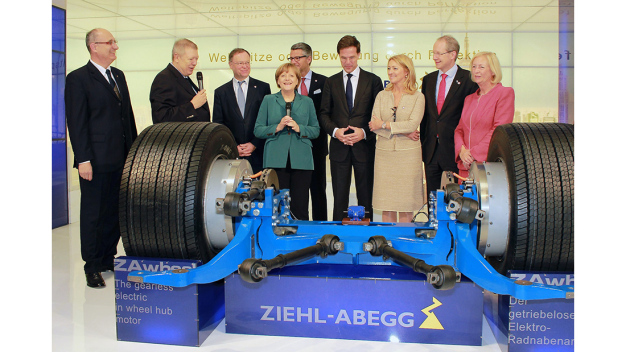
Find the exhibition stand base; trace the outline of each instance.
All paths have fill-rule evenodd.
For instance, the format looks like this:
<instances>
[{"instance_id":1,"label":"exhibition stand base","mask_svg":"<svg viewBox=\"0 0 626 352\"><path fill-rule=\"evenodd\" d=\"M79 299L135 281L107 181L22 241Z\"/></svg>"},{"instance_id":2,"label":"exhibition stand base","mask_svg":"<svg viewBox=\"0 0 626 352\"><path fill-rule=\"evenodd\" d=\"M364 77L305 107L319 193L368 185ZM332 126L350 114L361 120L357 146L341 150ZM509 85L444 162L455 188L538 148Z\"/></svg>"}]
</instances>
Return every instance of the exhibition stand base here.
<instances>
[{"instance_id":1,"label":"exhibition stand base","mask_svg":"<svg viewBox=\"0 0 626 352\"><path fill-rule=\"evenodd\" d=\"M127 278L129 271L159 271L185 268L192 269L202 264L200 260L182 260L143 258L126 256L115 259L115 288L117 340L122 341L142 342L149 343L188 346L200 346L209 335L217 326L224 317L224 285L222 280L215 283L198 285L194 284L186 287L175 287L153 284L129 282Z\"/></svg>"},{"instance_id":2,"label":"exhibition stand base","mask_svg":"<svg viewBox=\"0 0 626 352\"><path fill-rule=\"evenodd\" d=\"M464 279L451 290L437 290L426 282L426 276L403 267L386 265L371 266L316 264L287 267L270 272L268 277L257 283L247 283L236 272L225 279L226 307L226 333L361 340L476 346L482 343L483 290L468 279Z\"/></svg>"},{"instance_id":3,"label":"exhibition stand base","mask_svg":"<svg viewBox=\"0 0 626 352\"><path fill-rule=\"evenodd\" d=\"M198 267L201 261L143 258L126 256L115 259L115 291L117 340L125 341L187 346L200 346L225 317L225 333L414 343L480 346L482 342L482 318L483 312L502 352L574 351L574 301L565 299L522 301L507 295L498 295L482 289L464 277L452 290L437 290L427 283L425 276L399 266L370 266L318 264L287 267L270 272L268 277L257 283L246 283L236 272L219 282L178 288L160 285L129 282L126 277L130 271L158 271ZM552 274L514 271L510 273L512 278L553 285L574 285L574 274Z\"/></svg>"},{"instance_id":4,"label":"exhibition stand base","mask_svg":"<svg viewBox=\"0 0 626 352\"><path fill-rule=\"evenodd\" d=\"M484 314L502 352L512 352L557 351L561 352L574 351L574 299L555 299L531 301L519 300L508 295L498 295L485 290ZM537 283L561 286L568 285L574 286L574 274L560 274L514 271L510 273L510 277L519 280L525 280Z\"/></svg>"}]
</instances>

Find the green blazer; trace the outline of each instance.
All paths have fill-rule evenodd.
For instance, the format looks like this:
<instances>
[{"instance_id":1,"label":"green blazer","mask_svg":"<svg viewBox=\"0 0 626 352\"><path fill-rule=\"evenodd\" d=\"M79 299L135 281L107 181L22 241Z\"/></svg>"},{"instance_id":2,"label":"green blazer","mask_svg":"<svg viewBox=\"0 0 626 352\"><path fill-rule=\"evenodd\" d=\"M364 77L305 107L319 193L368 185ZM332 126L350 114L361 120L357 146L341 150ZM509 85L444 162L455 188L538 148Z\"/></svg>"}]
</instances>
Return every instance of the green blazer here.
<instances>
[{"instance_id":1,"label":"green blazer","mask_svg":"<svg viewBox=\"0 0 626 352\"><path fill-rule=\"evenodd\" d=\"M266 139L263 160L263 168L285 168L289 155L292 169L313 170L312 144L311 140L319 136L320 129L312 99L296 93L292 106L291 116L299 126L300 134L293 131L289 132L290 128L286 127L277 133L275 131L280 121L286 114L286 103L280 92L265 96L260 107L254 130L254 134L257 138Z\"/></svg>"}]
</instances>

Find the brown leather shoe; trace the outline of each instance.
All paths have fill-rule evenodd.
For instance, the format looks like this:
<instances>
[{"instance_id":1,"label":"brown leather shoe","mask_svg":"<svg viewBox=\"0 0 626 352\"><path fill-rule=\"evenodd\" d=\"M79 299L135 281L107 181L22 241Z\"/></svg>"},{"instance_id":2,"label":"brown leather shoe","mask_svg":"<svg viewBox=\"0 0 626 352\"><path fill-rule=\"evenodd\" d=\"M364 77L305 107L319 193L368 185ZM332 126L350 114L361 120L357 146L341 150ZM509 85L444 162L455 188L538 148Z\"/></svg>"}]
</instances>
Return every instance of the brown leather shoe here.
<instances>
[{"instance_id":1,"label":"brown leather shoe","mask_svg":"<svg viewBox=\"0 0 626 352\"><path fill-rule=\"evenodd\" d=\"M98 288L105 287L106 285L104 280L99 272L94 272L96 273L87 273L86 276L87 286L93 288Z\"/></svg>"}]
</instances>

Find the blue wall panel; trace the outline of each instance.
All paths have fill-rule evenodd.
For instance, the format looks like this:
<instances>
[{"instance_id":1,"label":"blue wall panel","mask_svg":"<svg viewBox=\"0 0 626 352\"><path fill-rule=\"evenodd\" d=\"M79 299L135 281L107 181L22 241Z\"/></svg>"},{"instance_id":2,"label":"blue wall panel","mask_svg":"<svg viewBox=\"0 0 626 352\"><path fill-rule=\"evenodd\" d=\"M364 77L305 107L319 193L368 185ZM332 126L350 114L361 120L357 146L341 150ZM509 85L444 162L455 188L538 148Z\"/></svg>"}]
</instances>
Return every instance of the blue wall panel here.
<instances>
[{"instance_id":1,"label":"blue wall panel","mask_svg":"<svg viewBox=\"0 0 626 352\"><path fill-rule=\"evenodd\" d=\"M66 14L65 10L52 6L52 50L54 51L65 52L65 45L66 23Z\"/></svg>"},{"instance_id":2,"label":"blue wall panel","mask_svg":"<svg viewBox=\"0 0 626 352\"><path fill-rule=\"evenodd\" d=\"M65 53L66 49L65 37L66 19L65 10L52 6L52 104L52 111L51 139L52 147L52 228L62 226L67 224L69 220L68 213L68 179L67 175L66 132L64 101L65 75L66 69Z\"/></svg>"},{"instance_id":3,"label":"blue wall panel","mask_svg":"<svg viewBox=\"0 0 626 352\"><path fill-rule=\"evenodd\" d=\"M52 140L66 139L66 130L65 113L64 98L65 76L65 53L62 53L53 51L52 54Z\"/></svg>"},{"instance_id":4,"label":"blue wall panel","mask_svg":"<svg viewBox=\"0 0 626 352\"><path fill-rule=\"evenodd\" d=\"M54 228L68 224L68 207L67 184L66 150L66 144L65 140L52 141L52 198L52 228Z\"/></svg>"}]
</instances>

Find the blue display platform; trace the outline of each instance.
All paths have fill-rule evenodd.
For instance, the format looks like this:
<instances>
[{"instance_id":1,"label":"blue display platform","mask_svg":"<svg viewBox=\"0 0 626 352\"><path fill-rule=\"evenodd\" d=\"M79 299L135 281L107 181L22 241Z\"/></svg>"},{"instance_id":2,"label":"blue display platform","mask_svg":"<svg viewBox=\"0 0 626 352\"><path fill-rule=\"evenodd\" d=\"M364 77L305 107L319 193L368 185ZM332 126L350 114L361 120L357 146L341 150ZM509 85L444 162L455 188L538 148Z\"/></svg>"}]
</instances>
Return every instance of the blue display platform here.
<instances>
[{"instance_id":1,"label":"blue display platform","mask_svg":"<svg viewBox=\"0 0 626 352\"><path fill-rule=\"evenodd\" d=\"M407 268L387 265L370 266L317 264L293 266L275 270L259 283L246 283L236 273L225 278L226 306L226 332L245 334L402 342L459 345L482 345L482 324L483 290L465 278L451 290L443 291L437 290L425 281L426 277Z\"/></svg>"},{"instance_id":2,"label":"blue display platform","mask_svg":"<svg viewBox=\"0 0 626 352\"><path fill-rule=\"evenodd\" d=\"M559 352L574 351L574 299L555 299L531 301L518 300L508 295L498 295L485 290L485 298L484 313L502 352L508 352L559 351ZM509 276L518 280L526 280L532 282L559 286L566 285L574 285L574 274L551 274L544 273L512 271Z\"/></svg>"},{"instance_id":3,"label":"blue display platform","mask_svg":"<svg viewBox=\"0 0 626 352\"><path fill-rule=\"evenodd\" d=\"M202 263L197 260L182 260L129 257L115 258L115 289L116 305L117 339L121 341L129 341L188 346L200 346L224 317L224 286L223 281L210 284L192 285L185 287L177 287L129 282L127 278L129 272L138 270L145 271L159 271L186 268L194 268Z\"/></svg>"}]
</instances>

